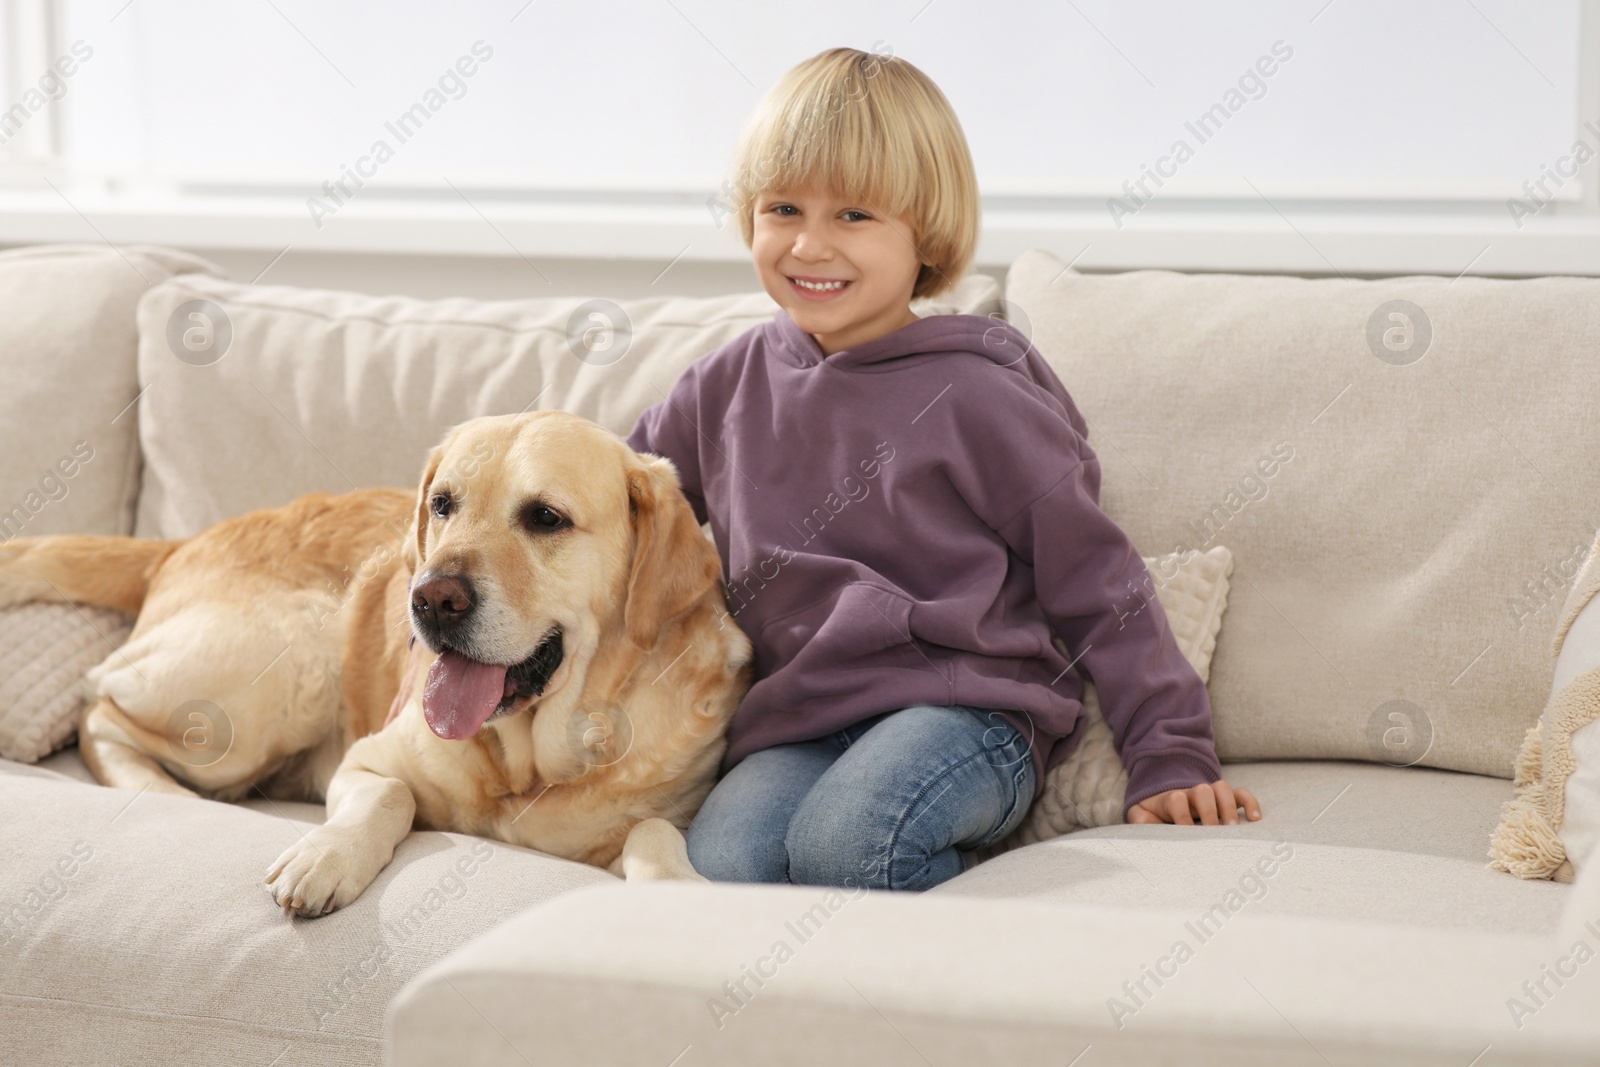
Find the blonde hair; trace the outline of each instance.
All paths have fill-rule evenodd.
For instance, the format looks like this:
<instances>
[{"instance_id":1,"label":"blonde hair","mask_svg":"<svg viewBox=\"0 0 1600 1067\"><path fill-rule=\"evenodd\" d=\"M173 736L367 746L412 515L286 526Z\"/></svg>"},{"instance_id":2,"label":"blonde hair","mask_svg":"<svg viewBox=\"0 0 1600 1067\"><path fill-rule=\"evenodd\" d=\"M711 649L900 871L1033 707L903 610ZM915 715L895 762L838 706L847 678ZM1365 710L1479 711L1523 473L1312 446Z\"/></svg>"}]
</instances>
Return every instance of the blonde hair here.
<instances>
[{"instance_id":1,"label":"blonde hair","mask_svg":"<svg viewBox=\"0 0 1600 1067\"><path fill-rule=\"evenodd\" d=\"M975 252L979 221L978 189L971 157L959 120L938 86L913 64L896 57L841 47L826 50L794 66L763 98L739 140L728 185L731 212L737 216L745 246L753 246L755 204L760 194L818 186L859 202L889 220L908 213L915 231L910 236L921 262L911 299L937 295L953 287L970 266Z\"/></svg>"}]
</instances>

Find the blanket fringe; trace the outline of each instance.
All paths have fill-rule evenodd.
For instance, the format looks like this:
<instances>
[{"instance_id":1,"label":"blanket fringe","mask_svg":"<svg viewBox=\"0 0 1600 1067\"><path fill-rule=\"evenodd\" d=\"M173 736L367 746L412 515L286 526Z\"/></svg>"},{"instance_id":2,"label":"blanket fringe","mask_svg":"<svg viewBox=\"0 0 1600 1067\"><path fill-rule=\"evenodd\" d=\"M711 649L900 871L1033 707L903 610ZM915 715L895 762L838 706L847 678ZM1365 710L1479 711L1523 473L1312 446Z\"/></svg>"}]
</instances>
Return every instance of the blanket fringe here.
<instances>
[{"instance_id":1,"label":"blanket fringe","mask_svg":"<svg viewBox=\"0 0 1600 1067\"><path fill-rule=\"evenodd\" d=\"M1510 873L1522 879L1572 882L1573 870L1558 834L1548 818L1542 767L1542 720L1529 728L1514 766L1514 783L1517 795L1502 806L1501 820L1491 836L1489 853L1489 869Z\"/></svg>"}]
</instances>

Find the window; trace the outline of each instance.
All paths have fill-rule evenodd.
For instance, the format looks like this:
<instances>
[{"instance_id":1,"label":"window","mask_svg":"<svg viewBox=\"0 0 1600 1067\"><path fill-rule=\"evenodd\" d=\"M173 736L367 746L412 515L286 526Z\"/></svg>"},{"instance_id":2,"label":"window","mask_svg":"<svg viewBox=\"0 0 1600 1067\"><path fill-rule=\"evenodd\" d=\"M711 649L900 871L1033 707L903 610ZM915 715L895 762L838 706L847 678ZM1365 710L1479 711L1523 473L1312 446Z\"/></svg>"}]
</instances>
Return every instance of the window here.
<instances>
[{"instance_id":1,"label":"window","mask_svg":"<svg viewBox=\"0 0 1600 1067\"><path fill-rule=\"evenodd\" d=\"M743 258L747 253L714 205L736 137L762 93L798 60L837 43L899 55L927 71L950 98L968 135L984 196L984 262L1002 263L1039 244L1089 267L1163 266L1351 273L1401 270L1600 273L1593 155L1600 152L1600 58L1594 0L1463 0L1188 3L1171 0L876 3L816 0L788 21L731 0L320 4L299 0L220 5L184 0L8 0L0 45L8 109L0 117L0 241L85 240L87 222L113 241L334 249Z\"/></svg>"}]
</instances>

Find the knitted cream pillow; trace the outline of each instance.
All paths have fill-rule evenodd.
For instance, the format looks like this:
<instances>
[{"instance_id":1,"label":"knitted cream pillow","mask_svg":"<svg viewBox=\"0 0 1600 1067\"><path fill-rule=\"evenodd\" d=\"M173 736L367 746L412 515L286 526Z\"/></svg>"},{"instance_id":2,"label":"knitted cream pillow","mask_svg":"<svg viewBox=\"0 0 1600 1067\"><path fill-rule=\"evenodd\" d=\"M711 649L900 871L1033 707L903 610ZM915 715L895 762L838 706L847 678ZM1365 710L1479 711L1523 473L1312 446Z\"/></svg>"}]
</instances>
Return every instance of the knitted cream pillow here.
<instances>
[{"instance_id":1,"label":"knitted cream pillow","mask_svg":"<svg viewBox=\"0 0 1600 1067\"><path fill-rule=\"evenodd\" d=\"M62 603L32 603L0 611L0 757L32 764L65 745L74 735L86 698L82 685L84 673L120 647L132 630L132 620L116 610Z\"/></svg>"},{"instance_id":2,"label":"knitted cream pillow","mask_svg":"<svg viewBox=\"0 0 1600 1067\"><path fill-rule=\"evenodd\" d=\"M1088 827L1122 823L1127 777L1110 730L1101 715L1095 683L1086 680L1083 700L1086 718L1082 740L1067 759L1049 771L1022 824L1011 835L982 853L986 856ZM1210 665L1227 600L1233 557L1228 548L1218 545L1181 563L1177 551L1160 557L1141 557L1156 586L1156 592L1179 647L1204 682L1209 679ZM1054 639L1057 648L1070 657L1058 638Z\"/></svg>"},{"instance_id":3,"label":"knitted cream pillow","mask_svg":"<svg viewBox=\"0 0 1600 1067\"><path fill-rule=\"evenodd\" d=\"M1600 552L1600 536L1598 532L1560 613L1551 649L1557 661L1549 695L1540 719L1528 731L1513 768L1517 796L1503 806L1501 819L1490 840L1490 867L1526 878L1573 882L1577 860L1593 856L1600 841L1600 697Z\"/></svg>"}]
</instances>

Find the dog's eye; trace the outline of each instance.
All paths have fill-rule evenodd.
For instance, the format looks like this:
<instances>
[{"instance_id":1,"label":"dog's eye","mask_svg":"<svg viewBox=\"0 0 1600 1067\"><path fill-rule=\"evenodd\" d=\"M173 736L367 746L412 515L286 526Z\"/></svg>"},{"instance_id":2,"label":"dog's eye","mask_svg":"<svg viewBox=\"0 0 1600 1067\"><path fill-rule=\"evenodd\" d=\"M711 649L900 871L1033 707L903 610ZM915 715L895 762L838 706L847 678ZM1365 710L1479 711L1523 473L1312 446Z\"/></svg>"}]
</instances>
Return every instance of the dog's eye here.
<instances>
[{"instance_id":1,"label":"dog's eye","mask_svg":"<svg viewBox=\"0 0 1600 1067\"><path fill-rule=\"evenodd\" d=\"M523 506L520 515L520 520L523 527L531 532L542 533L556 531L569 525L564 517L547 506L536 502L531 502Z\"/></svg>"},{"instance_id":2,"label":"dog's eye","mask_svg":"<svg viewBox=\"0 0 1600 1067\"><path fill-rule=\"evenodd\" d=\"M452 504L451 498L447 495L441 493L433 496L430 501L430 506L434 514L441 519L449 516Z\"/></svg>"}]
</instances>

